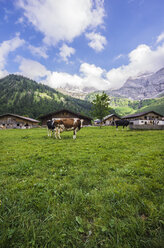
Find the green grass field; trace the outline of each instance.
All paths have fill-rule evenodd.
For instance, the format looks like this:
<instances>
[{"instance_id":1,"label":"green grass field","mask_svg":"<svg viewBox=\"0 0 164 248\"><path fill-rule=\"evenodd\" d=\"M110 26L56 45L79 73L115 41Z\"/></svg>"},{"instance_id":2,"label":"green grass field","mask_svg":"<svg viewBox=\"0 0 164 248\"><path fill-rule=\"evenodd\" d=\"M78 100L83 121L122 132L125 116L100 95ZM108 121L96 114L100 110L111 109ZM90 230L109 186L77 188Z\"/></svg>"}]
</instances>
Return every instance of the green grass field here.
<instances>
[{"instance_id":1,"label":"green grass field","mask_svg":"<svg viewBox=\"0 0 164 248\"><path fill-rule=\"evenodd\" d=\"M164 165L164 131L116 131L114 127L88 127L81 130L77 134L77 139L73 141L71 132L61 134L62 140L56 140L47 136L47 130L42 128L25 130L0 130L0 248L80 248L84 247L89 248L164 248L164 175L163 171Z\"/></svg>"}]
</instances>

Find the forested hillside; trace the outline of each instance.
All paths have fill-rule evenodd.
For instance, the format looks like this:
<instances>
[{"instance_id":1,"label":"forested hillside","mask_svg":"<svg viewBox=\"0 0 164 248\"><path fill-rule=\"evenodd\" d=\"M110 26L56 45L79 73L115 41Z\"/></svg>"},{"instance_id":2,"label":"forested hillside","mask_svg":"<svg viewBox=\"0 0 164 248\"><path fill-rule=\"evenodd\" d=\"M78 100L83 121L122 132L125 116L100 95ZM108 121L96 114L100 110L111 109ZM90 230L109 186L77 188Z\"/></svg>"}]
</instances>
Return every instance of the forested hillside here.
<instances>
[{"instance_id":1,"label":"forested hillside","mask_svg":"<svg viewBox=\"0 0 164 248\"><path fill-rule=\"evenodd\" d=\"M143 112L152 110L157 112L163 115L164 117L164 97L160 97L162 98L148 99L143 101L143 105L141 106L140 111L136 111L139 112Z\"/></svg>"},{"instance_id":2,"label":"forested hillside","mask_svg":"<svg viewBox=\"0 0 164 248\"><path fill-rule=\"evenodd\" d=\"M115 111L118 115L123 116L128 114L132 114L134 113L148 111L152 110L164 115L164 97L161 93L161 97L151 99L139 100L132 100L127 98L115 97L110 96L111 102L110 100L110 105ZM99 93L100 94L102 93L100 92L96 92L94 93L88 94L85 99L88 101L92 102L95 97L95 94Z\"/></svg>"},{"instance_id":3,"label":"forested hillside","mask_svg":"<svg viewBox=\"0 0 164 248\"><path fill-rule=\"evenodd\" d=\"M42 115L59 110L64 108L86 115L90 116L91 107L91 103L86 101L81 100L70 97L58 92L54 89L42 84L36 82L25 77L16 75L10 75L0 80L0 115L6 113L13 113L21 115L28 116L32 118L37 118Z\"/></svg>"}]
</instances>

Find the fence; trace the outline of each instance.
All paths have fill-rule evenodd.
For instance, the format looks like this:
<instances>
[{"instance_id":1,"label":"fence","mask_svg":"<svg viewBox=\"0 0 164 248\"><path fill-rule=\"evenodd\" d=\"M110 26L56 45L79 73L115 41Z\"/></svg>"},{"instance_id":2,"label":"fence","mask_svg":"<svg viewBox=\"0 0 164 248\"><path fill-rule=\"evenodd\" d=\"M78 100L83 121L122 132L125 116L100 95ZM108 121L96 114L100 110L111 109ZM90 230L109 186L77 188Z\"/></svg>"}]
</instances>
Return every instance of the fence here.
<instances>
[{"instance_id":1,"label":"fence","mask_svg":"<svg viewBox=\"0 0 164 248\"><path fill-rule=\"evenodd\" d=\"M164 125L150 125L146 124L148 125L129 125L129 128L132 130L164 130Z\"/></svg>"}]
</instances>

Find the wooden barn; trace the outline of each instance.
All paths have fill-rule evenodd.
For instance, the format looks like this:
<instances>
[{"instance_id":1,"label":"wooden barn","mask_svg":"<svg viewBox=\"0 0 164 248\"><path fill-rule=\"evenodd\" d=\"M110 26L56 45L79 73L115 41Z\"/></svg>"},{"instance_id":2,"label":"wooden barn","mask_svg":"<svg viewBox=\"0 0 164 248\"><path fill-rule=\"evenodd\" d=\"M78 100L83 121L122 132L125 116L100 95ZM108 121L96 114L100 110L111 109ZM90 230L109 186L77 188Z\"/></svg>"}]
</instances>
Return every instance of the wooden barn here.
<instances>
[{"instance_id":1,"label":"wooden barn","mask_svg":"<svg viewBox=\"0 0 164 248\"><path fill-rule=\"evenodd\" d=\"M7 113L7 114L0 115L0 127L3 128L27 128L38 127L38 124L40 122L34 119L22 116L21 116L14 114Z\"/></svg>"},{"instance_id":2,"label":"wooden barn","mask_svg":"<svg viewBox=\"0 0 164 248\"><path fill-rule=\"evenodd\" d=\"M103 123L106 125L115 125L115 121L118 120L122 119L117 115L115 114L111 114L103 118Z\"/></svg>"},{"instance_id":3,"label":"wooden barn","mask_svg":"<svg viewBox=\"0 0 164 248\"><path fill-rule=\"evenodd\" d=\"M154 111L149 111L147 112L143 112L130 115L125 116L121 119L125 119L129 120L131 124L136 125L159 125L163 122L162 121L163 116L160 114Z\"/></svg>"},{"instance_id":4,"label":"wooden barn","mask_svg":"<svg viewBox=\"0 0 164 248\"><path fill-rule=\"evenodd\" d=\"M53 118L77 118L82 119L84 120L83 125L92 125L92 118L82 115L78 113L75 113L69 110L63 109L62 110L51 113L48 114L40 117L39 119L41 120L42 124L42 125L46 125L47 124L47 120L51 120Z\"/></svg>"}]
</instances>

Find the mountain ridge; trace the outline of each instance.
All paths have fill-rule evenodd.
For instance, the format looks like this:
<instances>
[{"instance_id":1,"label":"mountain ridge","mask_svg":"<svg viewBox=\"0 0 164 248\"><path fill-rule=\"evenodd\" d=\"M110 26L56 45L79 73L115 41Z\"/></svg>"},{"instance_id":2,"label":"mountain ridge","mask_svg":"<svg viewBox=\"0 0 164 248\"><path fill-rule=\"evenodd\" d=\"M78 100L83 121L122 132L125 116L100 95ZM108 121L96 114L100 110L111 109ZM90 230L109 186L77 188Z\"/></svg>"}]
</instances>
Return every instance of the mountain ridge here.
<instances>
[{"instance_id":1,"label":"mountain ridge","mask_svg":"<svg viewBox=\"0 0 164 248\"><path fill-rule=\"evenodd\" d=\"M11 74L0 80L0 114L11 113L26 116L37 119L42 115L57 111L64 108L87 116L92 117L91 111L92 105L91 103L94 99L96 94L101 94L101 92L99 91L92 93L86 95L84 100L77 99L70 96L65 95L50 87L46 85L38 83L25 77L18 75ZM159 98L147 99L135 100L129 99L125 97L114 97L110 95L111 101L110 106L115 112L121 116L138 112L153 110L160 113L164 115L164 94L160 92Z\"/></svg>"},{"instance_id":2,"label":"mountain ridge","mask_svg":"<svg viewBox=\"0 0 164 248\"><path fill-rule=\"evenodd\" d=\"M159 95L164 93L164 68L161 68L161 69L155 72L155 73L151 72L142 74L137 76L138 77L129 77L123 85L123 86L118 89L112 89L104 90L106 94L116 97L123 97L135 100L151 99L152 98L158 97ZM92 87L87 87L81 88L76 86L72 86L72 85L68 83L63 87L57 88L58 91L62 93L66 94L75 98L84 99L86 98L88 94L95 92L101 92L103 91Z\"/></svg>"},{"instance_id":3,"label":"mountain ridge","mask_svg":"<svg viewBox=\"0 0 164 248\"><path fill-rule=\"evenodd\" d=\"M107 94L112 96L119 97L124 97L135 100L141 100L145 99L154 98L158 96L160 94L164 93L164 68L161 68L161 69L154 73L137 77L135 78L130 78L126 81L122 87L116 90L109 90L105 91Z\"/></svg>"},{"instance_id":4,"label":"mountain ridge","mask_svg":"<svg viewBox=\"0 0 164 248\"><path fill-rule=\"evenodd\" d=\"M39 116L65 108L66 108L75 112L81 113L81 114L90 116L91 107L91 103L83 100L73 98L69 96L65 95L50 87L49 86L38 83L35 81L19 75L11 74L1 79L0 80L0 114L10 113L29 116L29 117L38 119Z\"/></svg>"}]
</instances>

